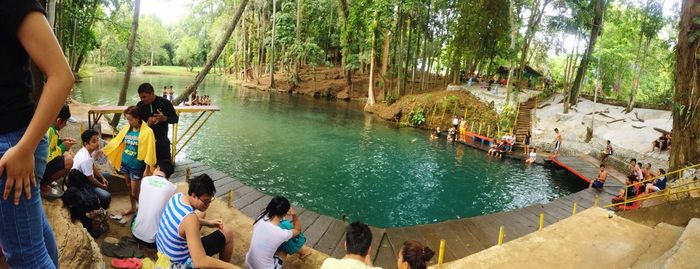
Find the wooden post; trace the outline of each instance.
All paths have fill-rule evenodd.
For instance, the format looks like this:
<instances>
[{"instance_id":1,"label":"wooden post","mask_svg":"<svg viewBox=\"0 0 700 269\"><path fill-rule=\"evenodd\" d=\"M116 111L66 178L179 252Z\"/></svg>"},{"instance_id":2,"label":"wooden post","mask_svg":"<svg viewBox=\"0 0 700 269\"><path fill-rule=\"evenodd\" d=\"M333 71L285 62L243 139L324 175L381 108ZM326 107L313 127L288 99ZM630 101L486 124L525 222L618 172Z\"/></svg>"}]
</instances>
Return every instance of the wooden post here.
<instances>
[{"instance_id":1,"label":"wooden post","mask_svg":"<svg viewBox=\"0 0 700 269\"><path fill-rule=\"evenodd\" d=\"M189 166L187 168L186 166L185 173L185 180L188 184L190 182L191 172L191 170Z\"/></svg>"},{"instance_id":2,"label":"wooden post","mask_svg":"<svg viewBox=\"0 0 700 269\"><path fill-rule=\"evenodd\" d=\"M543 229L544 223L544 213L542 213L540 214L539 223L539 227L538 231L541 231Z\"/></svg>"},{"instance_id":3,"label":"wooden post","mask_svg":"<svg viewBox=\"0 0 700 269\"><path fill-rule=\"evenodd\" d=\"M575 201L573 204L572 212L572 216L576 214L577 205Z\"/></svg>"},{"instance_id":4,"label":"wooden post","mask_svg":"<svg viewBox=\"0 0 700 269\"><path fill-rule=\"evenodd\" d=\"M498 245L499 246L501 246L503 242L503 239L505 235L504 231L504 227L505 226L501 225L499 230Z\"/></svg>"},{"instance_id":5,"label":"wooden post","mask_svg":"<svg viewBox=\"0 0 700 269\"><path fill-rule=\"evenodd\" d=\"M233 190L229 190L228 195L228 206L231 207L232 205L232 197L233 199L232 193L233 195Z\"/></svg>"},{"instance_id":6,"label":"wooden post","mask_svg":"<svg viewBox=\"0 0 700 269\"><path fill-rule=\"evenodd\" d=\"M595 196L594 203L594 207L598 207L599 197L599 196L597 193Z\"/></svg>"},{"instance_id":7,"label":"wooden post","mask_svg":"<svg viewBox=\"0 0 700 269\"><path fill-rule=\"evenodd\" d=\"M442 265L444 261L444 257L445 247L446 242L443 238L440 242L439 252L438 259L438 266L442 266Z\"/></svg>"}]
</instances>

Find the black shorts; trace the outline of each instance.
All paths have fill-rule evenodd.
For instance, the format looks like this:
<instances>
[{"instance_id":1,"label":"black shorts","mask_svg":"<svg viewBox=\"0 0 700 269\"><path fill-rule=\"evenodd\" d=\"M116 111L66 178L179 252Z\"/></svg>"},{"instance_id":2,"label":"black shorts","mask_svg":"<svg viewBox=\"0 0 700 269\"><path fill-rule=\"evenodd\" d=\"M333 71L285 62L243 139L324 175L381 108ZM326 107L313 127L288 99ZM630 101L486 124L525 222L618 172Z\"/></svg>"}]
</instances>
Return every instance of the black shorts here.
<instances>
[{"instance_id":1,"label":"black shorts","mask_svg":"<svg viewBox=\"0 0 700 269\"><path fill-rule=\"evenodd\" d=\"M204 248L207 256L213 256L213 255L221 252L225 246L226 242L225 237L221 230L217 230L212 233L201 238L201 241Z\"/></svg>"},{"instance_id":2,"label":"black shorts","mask_svg":"<svg viewBox=\"0 0 700 269\"><path fill-rule=\"evenodd\" d=\"M52 175L53 175L59 171L65 169L65 161L64 156L58 156L53 159L47 163L44 175L43 176L44 182L48 184L48 179L50 179Z\"/></svg>"}]
</instances>

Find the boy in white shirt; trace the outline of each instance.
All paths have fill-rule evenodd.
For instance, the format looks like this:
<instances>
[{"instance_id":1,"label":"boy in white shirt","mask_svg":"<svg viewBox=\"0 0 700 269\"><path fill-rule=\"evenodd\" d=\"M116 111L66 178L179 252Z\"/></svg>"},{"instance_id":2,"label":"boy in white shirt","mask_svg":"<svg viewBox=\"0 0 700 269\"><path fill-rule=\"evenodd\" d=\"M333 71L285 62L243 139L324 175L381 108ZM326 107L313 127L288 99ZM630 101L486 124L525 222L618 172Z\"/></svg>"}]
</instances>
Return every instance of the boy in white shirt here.
<instances>
[{"instance_id":1,"label":"boy in white shirt","mask_svg":"<svg viewBox=\"0 0 700 269\"><path fill-rule=\"evenodd\" d=\"M174 167L171 161L167 160L162 160L157 163L152 176L149 176L142 179L139 200L141 205L138 209L137 213L132 220L131 229L135 240L145 246L156 249L156 236L163 211L169 200L176 192L176 186L167 180L174 173Z\"/></svg>"},{"instance_id":2,"label":"boy in white shirt","mask_svg":"<svg viewBox=\"0 0 700 269\"><path fill-rule=\"evenodd\" d=\"M108 180L93 163L99 148L99 133L93 129L88 129L81 134L81 139L84 146L78 151L73 159L73 164L72 168L79 171L86 176L91 188L97 195L100 201L101 207L105 209L109 207L111 200L111 194L106 190L109 184Z\"/></svg>"}]
</instances>

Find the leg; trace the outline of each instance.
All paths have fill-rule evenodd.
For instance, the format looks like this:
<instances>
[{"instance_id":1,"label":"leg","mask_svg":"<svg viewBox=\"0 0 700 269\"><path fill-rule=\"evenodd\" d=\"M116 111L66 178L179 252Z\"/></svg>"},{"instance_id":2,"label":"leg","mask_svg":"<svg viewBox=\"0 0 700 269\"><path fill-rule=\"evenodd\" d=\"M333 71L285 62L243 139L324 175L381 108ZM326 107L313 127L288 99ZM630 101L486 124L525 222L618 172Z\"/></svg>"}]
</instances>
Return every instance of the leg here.
<instances>
[{"instance_id":1,"label":"leg","mask_svg":"<svg viewBox=\"0 0 700 269\"><path fill-rule=\"evenodd\" d=\"M98 197L100 202L100 206L104 209L108 209L111 202L111 195L107 190L97 187L92 187L93 192L95 192Z\"/></svg>"},{"instance_id":2,"label":"leg","mask_svg":"<svg viewBox=\"0 0 700 269\"><path fill-rule=\"evenodd\" d=\"M163 160L172 160L171 156L171 152L170 141L167 137L163 138L157 138L156 141L156 158L158 161Z\"/></svg>"},{"instance_id":3,"label":"leg","mask_svg":"<svg viewBox=\"0 0 700 269\"><path fill-rule=\"evenodd\" d=\"M38 187L31 187L32 199L28 200L22 192L19 205L15 206L13 200L15 195L11 192L7 200L0 199L0 240L8 266L12 268L57 268L58 253L53 233L49 225L42 206L42 201ZM39 144L34 154L35 175L40 184L46 167L46 161L48 154L48 144L45 137ZM17 143L24 133L24 130L0 135L0 155L4 154L8 149ZM0 177L0 187L4 187L6 181L5 177Z\"/></svg>"},{"instance_id":4,"label":"leg","mask_svg":"<svg viewBox=\"0 0 700 269\"><path fill-rule=\"evenodd\" d=\"M233 238L233 234L232 230L228 227L224 227L223 231L225 238L225 245L223 249L219 254L220 261L221 260L226 262L230 262L232 256L234 245Z\"/></svg>"},{"instance_id":5,"label":"leg","mask_svg":"<svg viewBox=\"0 0 700 269\"><path fill-rule=\"evenodd\" d=\"M122 211L122 215L125 216L135 213L135 210L132 210L136 207L135 202L132 198L132 192L133 188L132 185L132 181L130 178L130 173L126 172L125 175L125 180L126 184L130 191L130 199L131 205L130 209ZM122 172L124 172L124 168L122 168Z\"/></svg>"}]
</instances>

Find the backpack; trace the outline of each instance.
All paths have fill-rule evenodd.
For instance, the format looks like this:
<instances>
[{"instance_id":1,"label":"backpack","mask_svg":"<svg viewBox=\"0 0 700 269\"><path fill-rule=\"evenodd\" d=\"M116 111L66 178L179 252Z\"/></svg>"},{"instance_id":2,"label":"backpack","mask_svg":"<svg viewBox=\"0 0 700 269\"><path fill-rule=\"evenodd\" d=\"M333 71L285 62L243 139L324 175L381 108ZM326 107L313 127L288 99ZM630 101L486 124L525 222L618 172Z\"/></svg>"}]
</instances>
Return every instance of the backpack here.
<instances>
[{"instance_id":1,"label":"backpack","mask_svg":"<svg viewBox=\"0 0 700 269\"><path fill-rule=\"evenodd\" d=\"M100 200L96 193L92 191L85 175L78 170L74 169L69 172L68 179L68 188L62 197L64 204L69 208L72 218L80 220L83 225L95 239L107 231L109 227L108 222L107 212L100 207Z\"/></svg>"}]
</instances>

